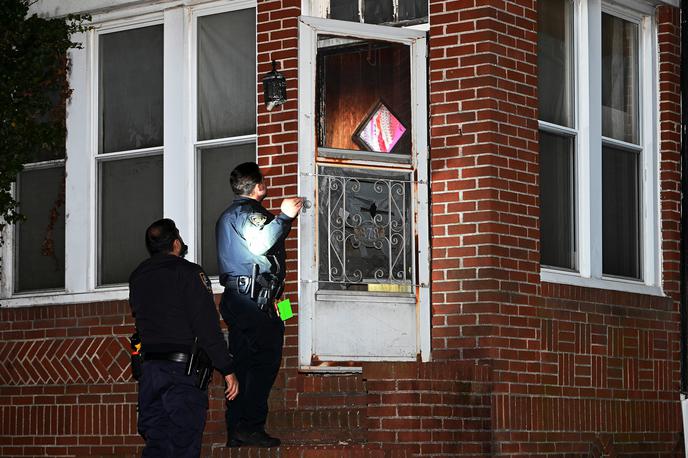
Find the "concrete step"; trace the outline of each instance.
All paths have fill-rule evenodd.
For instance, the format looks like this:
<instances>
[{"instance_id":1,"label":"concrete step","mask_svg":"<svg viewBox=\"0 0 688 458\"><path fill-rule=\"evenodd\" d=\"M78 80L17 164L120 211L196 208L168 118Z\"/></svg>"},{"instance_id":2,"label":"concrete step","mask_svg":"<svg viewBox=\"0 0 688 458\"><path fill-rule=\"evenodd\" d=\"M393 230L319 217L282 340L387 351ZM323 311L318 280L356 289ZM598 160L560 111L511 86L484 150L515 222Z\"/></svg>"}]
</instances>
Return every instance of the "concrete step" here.
<instances>
[{"instance_id":1,"label":"concrete step","mask_svg":"<svg viewBox=\"0 0 688 458\"><path fill-rule=\"evenodd\" d=\"M378 445L360 444L348 444L343 443L327 445L285 445L274 448L264 448L250 447L228 448L218 443L208 450L204 449L201 455L216 458L410 458L412 455L410 451L402 446L388 446L382 447Z\"/></svg>"}]
</instances>

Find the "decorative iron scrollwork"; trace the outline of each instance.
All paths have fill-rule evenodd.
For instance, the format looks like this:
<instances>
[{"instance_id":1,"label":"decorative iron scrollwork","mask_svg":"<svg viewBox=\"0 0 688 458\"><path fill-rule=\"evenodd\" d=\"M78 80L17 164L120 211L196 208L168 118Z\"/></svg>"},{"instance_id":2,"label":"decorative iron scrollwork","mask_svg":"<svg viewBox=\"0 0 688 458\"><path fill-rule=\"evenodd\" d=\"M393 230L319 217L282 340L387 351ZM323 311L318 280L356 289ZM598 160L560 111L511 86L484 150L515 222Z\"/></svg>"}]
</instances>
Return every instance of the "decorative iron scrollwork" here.
<instances>
[{"instance_id":1,"label":"decorative iron scrollwork","mask_svg":"<svg viewBox=\"0 0 688 458\"><path fill-rule=\"evenodd\" d=\"M320 281L331 283L380 283L411 284L413 279L411 234L410 182L403 176L388 179L362 173L358 176L345 176L320 172L319 178L319 209Z\"/></svg>"}]
</instances>

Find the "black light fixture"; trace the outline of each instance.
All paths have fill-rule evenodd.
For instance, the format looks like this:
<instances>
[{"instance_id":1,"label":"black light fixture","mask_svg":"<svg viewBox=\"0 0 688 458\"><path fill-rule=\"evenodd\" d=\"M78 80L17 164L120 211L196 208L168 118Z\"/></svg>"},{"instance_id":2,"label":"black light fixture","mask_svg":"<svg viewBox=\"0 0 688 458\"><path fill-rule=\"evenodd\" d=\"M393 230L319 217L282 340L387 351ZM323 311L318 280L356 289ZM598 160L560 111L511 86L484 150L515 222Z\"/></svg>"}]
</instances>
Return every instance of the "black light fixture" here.
<instances>
[{"instance_id":1,"label":"black light fixture","mask_svg":"<svg viewBox=\"0 0 688 458\"><path fill-rule=\"evenodd\" d=\"M276 106L284 104L287 99L287 94L286 79L281 73L276 70L277 63L274 59L272 62L272 71L265 75L262 80L264 92L264 102L268 111L271 111Z\"/></svg>"}]
</instances>

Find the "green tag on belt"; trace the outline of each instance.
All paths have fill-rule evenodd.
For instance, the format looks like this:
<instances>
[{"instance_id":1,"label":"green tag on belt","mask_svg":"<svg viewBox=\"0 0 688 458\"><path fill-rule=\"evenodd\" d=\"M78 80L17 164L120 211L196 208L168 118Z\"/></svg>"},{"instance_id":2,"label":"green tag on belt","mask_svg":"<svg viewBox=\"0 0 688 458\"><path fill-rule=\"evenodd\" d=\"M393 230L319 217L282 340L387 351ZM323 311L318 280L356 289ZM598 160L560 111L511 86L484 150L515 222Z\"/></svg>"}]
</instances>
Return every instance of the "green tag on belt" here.
<instances>
[{"instance_id":1,"label":"green tag on belt","mask_svg":"<svg viewBox=\"0 0 688 458\"><path fill-rule=\"evenodd\" d=\"M277 303L278 310L279 312L280 318L284 321L294 316L291 306L290 299L287 298Z\"/></svg>"}]
</instances>

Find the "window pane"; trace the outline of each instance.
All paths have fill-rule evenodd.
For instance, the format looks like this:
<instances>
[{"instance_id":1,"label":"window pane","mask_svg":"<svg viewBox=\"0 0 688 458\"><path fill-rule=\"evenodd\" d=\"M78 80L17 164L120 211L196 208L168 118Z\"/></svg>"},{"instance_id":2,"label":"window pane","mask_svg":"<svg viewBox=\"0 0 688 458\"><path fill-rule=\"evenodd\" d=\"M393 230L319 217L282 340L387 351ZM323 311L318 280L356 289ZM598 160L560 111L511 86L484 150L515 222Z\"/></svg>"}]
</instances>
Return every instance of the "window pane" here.
<instances>
[{"instance_id":1,"label":"window pane","mask_svg":"<svg viewBox=\"0 0 688 458\"><path fill-rule=\"evenodd\" d=\"M99 285L121 283L126 283L133 269L148 256L144 240L145 229L155 220L162 218L163 212L163 160L162 155L103 162L100 165L100 197L101 201L100 214L100 270Z\"/></svg>"},{"instance_id":2,"label":"window pane","mask_svg":"<svg viewBox=\"0 0 688 458\"><path fill-rule=\"evenodd\" d=\"M19 175L17 186L21 213L26 217L26 221L16 224L16 268L15 288L17 292L46 289L63 289L65 284L64 276L65 256L64 170L64 166L24 171Z\"/></svg>"},{"instance_id":3,"label":"window pane","mask_svg":"<svg viewBox=\"0 0 688 458\"><path fill-rule=\"evenodd\" d=\"M604 146L603 151L603 274L635 278L641 278L640 269L640 194L638 153Z\"/></svg>"},{"instance_id":4,"label":"window pane","mask_svg":"<svg viewBox=\"0 0 688 458\"><path fill-rule=\"evenodd\" d=\"M363 0L363 10L364 22L370 24L390 23L394 21L394 8L392 0Z\"/></svg>"},{"instance_id":5,"label":"window pane","mask_svg":"<svg viewBox=\"0 0 688 458\"><path fill-rule=\"evenodd\" d=\"M602 13L602 124L603 136L638 144L639 140L639 128L638 124L639 110L639 93L638 81L639 77L638 60L638 25L611 15Z\"/></svg>"},{"instance_id":6,"label":"window pane","mask_svg":"<svg viewBox=\"0 0 688 458\"><path fill-rule=\"evenodd\" d=\"M398 15L399 20L401 21L425 18L427 23L428 9L428 0L399 0L398 5L399 10Z\"/></svg>"},{"instance_id":7,"label":"window pane","mask_svg":"<svg viewBox=\"0 0 688 458\"><path fill-rule=\"evenodd\" d=\"M159 25L100 35L99 122L99 152L103 153L161 146L163 142L163 26Z\"/></svg>"},{"instance_id":8,"label":"window pane","mask_svg":"<svg viewBox=\"0 0 688 458\"><path fill-rule=\"evenodd\" d=\"M230 204L235 196L229 184L229 175L234 168L241 163L256 160L256 149L254 143L240 145L224 146L204 149L200 151L201 177L201 257L200 261L208 275L218 275L216 240L215 233L215 225L219 216Z\"/></svg>"},{"instance_id":9,"label":"window pane","mask_svg":"<svg viewBox=\"0 0 688 458\"><path fill-rule=\"evenodd\" d=\"M575 224L574 197L575 193L574 174L574 142L573 138L554 135L540 131L540 184L541 226L540 230L541 246L541 264L547 266L571 269L575 269Z\"/></svg>"},{"instance_id":10,"label":"window pane","mask_svg":"<svg viewBox=\"0 0 688 458\"><path fill-rule=\"evenodd\" d=\"M198 17L198 140L203 140L250 134L255 133L256 111L256 14L254 8Z\"/></svg>"},{"instance_id":11,"label":"window pane","mask_svg":"<svg viewBox=\"0 0 688 458\"><path fill-rule=\"evenodd\" d=\"M376 171L330 167L320 167L318 182L318 254L320 289L401 292L410 292L414 274L412 259L412 219L410 174L390 171Z\"/></svg>"},{"instance_id":12,"label":"window pane","mask_svg":"<svg viewBox=\"0 0 688 458\"><path fill-rule=\"evenodd\" d=\"M573 96L573 47L571 2L567 0L548 0L538 2L538 71L540 76L538 80L539 115L541 120L573 128Z\"/></svg>"},{"instance_id":13,"label":"window pane","mask_svg":"<svg viewBox=\"0 0 688 458\"><path fill-rule=\"evenodd\" d=\"M359 22L360 20L358 8L358 0L330 0L330 18L339 20Z\"/></svg>"},{"instance_id":14,"label":"window pane","mask_svg":"<svg viewBox=\"0 0 688 458\"><path fill-rule=\"evenodd\" d=\"M319 147L410 155L411 147L411 116L410 59L408 46L396 44L369 42L321 37L318 53L318 127ZM361 141L361 131L368 129L377 141ZM372 147L381 141L386 145L382 148Z\"/></svg>"}]
</instances>

